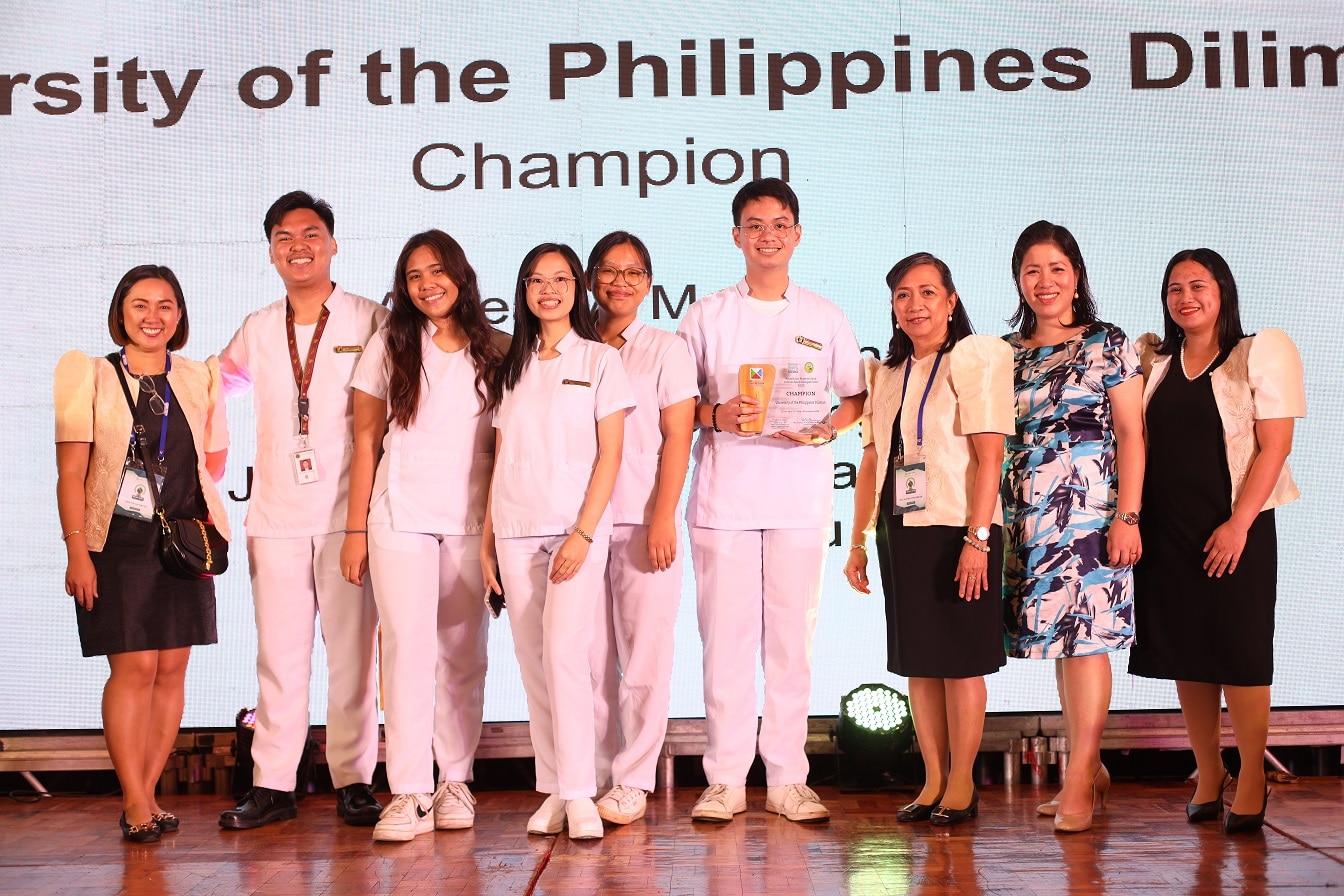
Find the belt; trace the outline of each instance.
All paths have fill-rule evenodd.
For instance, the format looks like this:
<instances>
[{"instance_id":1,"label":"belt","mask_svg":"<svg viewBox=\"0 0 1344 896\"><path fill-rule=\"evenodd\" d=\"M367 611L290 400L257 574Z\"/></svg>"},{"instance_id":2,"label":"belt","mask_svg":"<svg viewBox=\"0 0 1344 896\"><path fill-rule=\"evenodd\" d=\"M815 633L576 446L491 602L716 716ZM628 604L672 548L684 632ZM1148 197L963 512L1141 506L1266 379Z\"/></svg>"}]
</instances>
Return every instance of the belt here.
<instances>
[{"instance_id":1,"label":"belt","mask_svg":"<svg viewBox=\"0 0 1344 896\"><path fill-rule=\"evenodd\" d=\"M1020 438L1015 438L1006 445L1007 449L1020 451L1038 448L1067 448L1070 444L1095 442L1110 443L1114 441L1113 433L1103 430L1089 429L1047 433L1030 434Z\"/></svg>"}]
</instances>

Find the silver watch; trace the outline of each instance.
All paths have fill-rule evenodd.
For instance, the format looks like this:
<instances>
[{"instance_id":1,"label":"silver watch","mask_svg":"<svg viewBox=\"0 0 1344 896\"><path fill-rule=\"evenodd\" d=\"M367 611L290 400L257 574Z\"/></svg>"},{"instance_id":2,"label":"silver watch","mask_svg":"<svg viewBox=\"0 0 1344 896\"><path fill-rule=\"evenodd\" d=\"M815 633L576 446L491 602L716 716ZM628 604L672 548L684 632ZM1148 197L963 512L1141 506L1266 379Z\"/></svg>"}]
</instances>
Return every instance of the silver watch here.
<instances>
[{"instance_id":1,"label":"silver watch","mask_svg":"<svg viewBox=\"0 0 1344 896\"><path fill-rule=\"evenodd\" d=\"M968 532L972 537L981 542L987 542L991 533L989 527L983 526L978 527L972 527L968 528Z\"/></svg>"}]
</instances>

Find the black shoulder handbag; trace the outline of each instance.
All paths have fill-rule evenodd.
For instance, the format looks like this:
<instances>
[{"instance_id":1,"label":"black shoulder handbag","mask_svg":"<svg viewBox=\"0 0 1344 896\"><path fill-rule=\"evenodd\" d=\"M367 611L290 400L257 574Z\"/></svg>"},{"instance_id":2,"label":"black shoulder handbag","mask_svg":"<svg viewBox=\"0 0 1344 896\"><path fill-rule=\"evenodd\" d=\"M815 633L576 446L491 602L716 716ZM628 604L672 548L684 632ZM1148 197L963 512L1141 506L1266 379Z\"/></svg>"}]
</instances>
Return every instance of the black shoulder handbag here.
<instances>
[{"instance_id":1,"label":"black shoulder handbag","mask_svg":"<svg viewBox=\"0 0 1344 896\"><path fill-rule=\"evenodd\" d=\"M136 433L135 448L144 466L156 517L161 530L157 553L165 572L177 578L196 580L212 578L224 572L228 565L228 542L211 522L192 518L167 518L158 493L157 479L144 450L145 428L135 417L136 410L124 372L116 354L107 356L117 371L122 389L131 411Z\"/></svg>"}]
</instances>

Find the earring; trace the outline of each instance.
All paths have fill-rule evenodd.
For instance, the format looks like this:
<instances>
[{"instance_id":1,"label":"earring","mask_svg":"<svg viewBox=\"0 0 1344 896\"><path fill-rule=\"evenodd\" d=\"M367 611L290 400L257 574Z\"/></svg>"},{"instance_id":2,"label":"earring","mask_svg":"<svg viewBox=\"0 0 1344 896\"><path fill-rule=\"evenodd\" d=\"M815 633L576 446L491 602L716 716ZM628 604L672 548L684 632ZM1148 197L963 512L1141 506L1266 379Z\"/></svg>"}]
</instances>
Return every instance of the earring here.
<instances>
[{"instance_id":1,"label":"earring","mask_svg":"<svg viewBox=\"0 0 1344 896\"><path fill-rule=\"evenodd\" d=\"M900 330L900 326L899 322L898 322L894 324L895 330L899 331Z\"/></svg>"},{"instance_id":2,"label":"earring","mask_svg":"<svg viewBox=\"0 0 1344 896\"><path fill-rule=\"evenodd\" d=\"M1078 300L1079 298L1079 292L1075 289L1074 300Z\"/></svg>"},{"instance_id":3,"label":"earring","mask_svg":"<svg viewBox=\"0 0 1344 896\"><path fill-rule=\"evenodd\" d=\"M952 321L953 317L954 316L950 313L947 320L948 320L949 324Z\"/></svg>"}]
</instances>

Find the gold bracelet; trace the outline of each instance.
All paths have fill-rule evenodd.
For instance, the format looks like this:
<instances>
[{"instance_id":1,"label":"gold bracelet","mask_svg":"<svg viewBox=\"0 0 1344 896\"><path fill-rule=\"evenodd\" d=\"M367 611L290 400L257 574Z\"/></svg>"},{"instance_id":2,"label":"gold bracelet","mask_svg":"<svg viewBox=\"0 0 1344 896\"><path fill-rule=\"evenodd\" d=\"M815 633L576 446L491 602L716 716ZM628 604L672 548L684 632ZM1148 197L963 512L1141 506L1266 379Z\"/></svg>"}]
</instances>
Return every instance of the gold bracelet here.
<instances>
[{"instance_id":1,"label":"gold bracelet","mask_svg":"<svg viewBox=\"0 0 1344 896\"><path fill-rule=\"evenodd\" d=\"M82 529L76 529L67 533L62 536L62 541L67 542L69 538L82 533Z\"/></svg>"},{"instance_id":2,"label":"gold bracelet","mask_svg":"<svg viewBox=\"0 0 1344 896\"><path fill-rule=\"evenodd\" d=\"M867 554L866 545L861 543L851 544L850 549L851 551L856 550L862 551L863 553Z\"/></svg>"},{"instance_id":3,"label":"gold bracelet","mask_svg":"<svg viewBox=\"0 0 1344 896\"><path fill-rule=\"evenodd\" d=\"M578 535L590 544L593 542L593 538L581 528L577 525L572 528L572 533Z\"/></svg>"}]
</instances>

